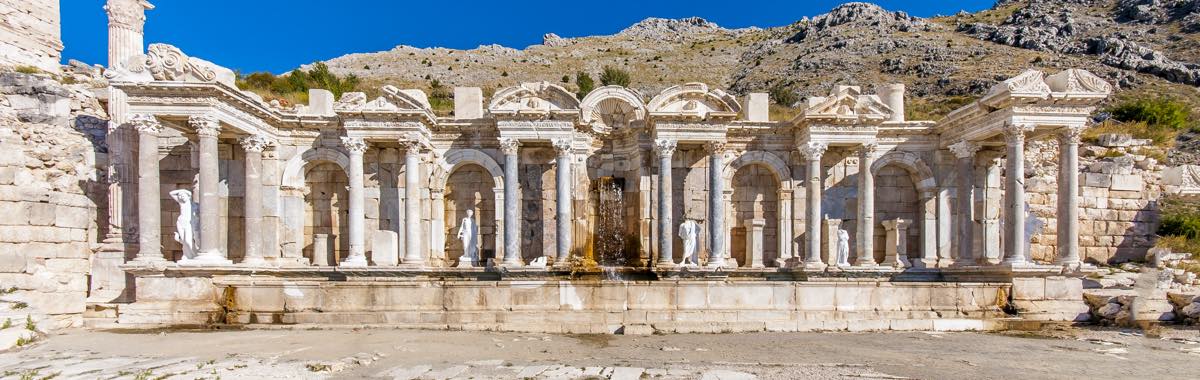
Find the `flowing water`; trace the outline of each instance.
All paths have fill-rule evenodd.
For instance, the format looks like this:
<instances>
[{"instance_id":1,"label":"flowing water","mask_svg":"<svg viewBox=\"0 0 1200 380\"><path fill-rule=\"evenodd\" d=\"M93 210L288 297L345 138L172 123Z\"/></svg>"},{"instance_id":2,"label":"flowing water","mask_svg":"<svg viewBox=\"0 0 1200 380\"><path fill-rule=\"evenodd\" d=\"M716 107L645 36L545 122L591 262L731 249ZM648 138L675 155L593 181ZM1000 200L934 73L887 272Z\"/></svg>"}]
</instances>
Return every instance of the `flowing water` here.
<instances>
[{"instance_id":1,"label":"flowing water","mask_svg":"<svg viewBox=\"0 0 1200 380\"><path fill-rule=\"evenodd\" d=\"M594 252L596 260L601 267L605 276L605 280L622 280L618 269L627 265L626 243L625 208L623 189L623 180L606 177L597 180L598 203L596 232L594 238Z\"/></svg>"}]
</instances>

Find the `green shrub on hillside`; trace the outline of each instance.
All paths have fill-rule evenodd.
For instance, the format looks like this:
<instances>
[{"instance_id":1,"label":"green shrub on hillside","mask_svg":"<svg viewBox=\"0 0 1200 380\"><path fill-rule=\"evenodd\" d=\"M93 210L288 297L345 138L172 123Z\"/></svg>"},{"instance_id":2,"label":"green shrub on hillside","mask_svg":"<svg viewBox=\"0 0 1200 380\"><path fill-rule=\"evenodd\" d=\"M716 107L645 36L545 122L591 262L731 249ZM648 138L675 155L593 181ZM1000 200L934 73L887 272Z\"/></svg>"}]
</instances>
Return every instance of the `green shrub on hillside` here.
<instances>
[{"instance_id":1,"label":"green shrub on hillside","mask_svg":"<svg viewBox=\"0 0 1200 380\"><path fill-rule=\"evenodd\" d=\"M281 76L276 76L268 72L257 72L241 76L237 82L238 88L253 91L269 99L277 99L287 101L305 100L308 89L324 89L332 92L336 98L346 92L359 91L360 79L353 74L341 76L331 72L325 63L317 63L311 70L296 70Z\"/></svg>"},{"instance_id":2,"label":"green shrub on hillside","mask_svg":"<svg viewBox=\"0 0 1200 380\"><path fill-rule=\"evenodd\" d=\"M579 89L577 95L579 99L583 98L593 90L595 86L593 80L590 75L581 71L576 73L576 84Z\"/></svg>"},{"instance_id":3,"label":"green shrub on hillside","mask_svg":"<svg viewBox=\"0 0 1200 380\"><path fill-rule=\"evenodd\" d=\"M1185 237L1189 239L1200 239L1200 215L1196 214L1185 214L1181 213L1177 214L1164 215L1158 233L1161 236L1176 236Z\"/></svg>"},{"instance_id":4,"label":"green shrub on hillside","mask_svg":"<svg viewBox=\"0 0 1200 380\"><path fill-rule=\"evenodd\" d=\"M1139 99L1122 103L1113 107L1110 111L1114 119L1124 122L1139 122L1143 123L1152 130L1165 131L1179 131L1188 127L1191 117L1189 108L1186 104L1169 98L1156 98L1154 99Z\"/></svg>"},{"instance_id":5,"label":"green shrub on hillside","mask_svg":"<svg viewBox=\"0 0 1200 380\"><path fill-rule=\"evenodd\" d=\"M630 74L626 71L621 69L609 66L605 66L600 77L601 85L606 86L615 85L624 87L628 87L631 82Z\"/></svg>"},{"instance_id":6,"label":"green shrub on hillside","mask_svg":"<svg viewBox=\"0 0 1200 380\"><path fill-rule=\"evenodd\" d=\"M780 83L773 85L769 90L769 97L775 104L786 107L793 107L800 101L799 97L791 88Z\"/></svg>"}]
</instances>

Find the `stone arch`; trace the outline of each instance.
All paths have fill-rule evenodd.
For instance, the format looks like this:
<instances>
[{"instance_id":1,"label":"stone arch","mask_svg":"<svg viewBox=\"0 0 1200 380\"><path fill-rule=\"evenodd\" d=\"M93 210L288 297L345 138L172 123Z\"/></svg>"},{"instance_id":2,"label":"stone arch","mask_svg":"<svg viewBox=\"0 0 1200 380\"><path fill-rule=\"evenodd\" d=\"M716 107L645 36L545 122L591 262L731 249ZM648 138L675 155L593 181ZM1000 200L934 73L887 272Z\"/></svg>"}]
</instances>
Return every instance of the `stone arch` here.
<instances>
[{"instance_id":1,"label":"stone arch","mask_svg":"<svg viewBox=\"0 0 1200 380\"><path fill-rule=\"evenodd\" d=\"M929 166L916 153L900 151L892 151L875 160L870 169L872 176L877 176L887 167L892 166L903 170L908 173L916 194L913 224L908 231L919 230L919 236L915 245L916 249L907 249L907 256L911 259L913 266L920 267L936 264L937 256L937 180ZM879 226L875 225L876 245L885 240L880 238L878 231ZM875 222L879 223L884 221L876 215ZM879 203L875 203L878 216L879 210ZM878 193L875 198L876 202L880 202Z\"/></svg>"},{"instance_id":2,"label":"stone arch","mask_svg":"<svg viewBox=\"0 0 1200 380\"><path fill-rule=\"evenodd\" d=\"M282 187L303 188L305 185L304 173L305 167L314 162L331 162L337 165L349 176L349 157L343 153L334 149L328 148L312 148L299 155L297 155L288 160L285 166L282 183Z\"/></svg>"},{"instance_id":3,"label":"stone arch","mask_svg":"<svg viewBox=\"0 0 1200 380\"><path fill-rule=\"evenodd\" d=\"M448 181L457 170L465 166L479 166L491 177L493 189L493 197L492 205L497 208L490 223L494 227L493 240L490 245L493 249L493 257L503 257L503 245L499 238L503 236L503 212L501 208L504 203L503 188L503 171L499 164L490 156L478 149L451 149L445 153L441 161L434 165L433 172L428 181L429 188L433 194L435 210L432 216L432 230L441 233L448 227L457 228L457 220L445 221L445 204L436 202L448 202L454 200L444 198ZM432 255L436 257L446 257L446 244L432 246ZM477 218L477 222L482 226L487 224ZM485 241L485 249L489 246Z\"/></svg>"},{"instance_id":4,"label":"stone arch","mask_svg":"<svg viewBox=\"0 0 1200 380\"><path fill-rule=\"evenodd\" d=\"M504 88L496 92L488 106L489 112L498 113L529 112L548 112L579 109L580 102L573 93L560 86L547 82L536 82L534 83L523 83L519 85Z\"/></svg>"},{"instance_id":5,"label":"stone arch","mask_svg":"<svg viewBox=\"0 0 1200 380\"><path fill-rule=\"evenodd\" d=\"M912 176L912 180L918 191L923 194L936 191L937 183L936 179L932 171L918 155L910 152L897 151L895 152L890 152L875 160L870 169L873 176L883 168L889 165L895 165L905 169Z\"/></svg>"},{"instance_id":6,"label":"stone arch","mask_svg":"<svg viewBox=\"0 0 1200 380\"><path fill-rule=\"evenodd\" d=\"M659 113L683 113L687 114L700 113L702 118L706 113L716 112L731 113L735 114L741 112L741 106L735 97L719 89L710 89L705 83L689 83L670 87L653 97L647 105L648 111Z\"/></svg>"},{"instance_id":7,"label":"stone arch","mask_svg":"<svg viewBox=\"0 0 1200 380\"><path fill-rule=\"evenodd\" d=\"M455 170L464 165L473 164L481 166L492 176L497 188L503 189L503 171L500 165L492 157L481 151L474 149L451 149L444 156L442 162L437 165L431 178L429 184L430 188L434 190L444 190L448 178Z\"/></svg>"},{"instance_id":8,"label":"stone arch","mask_svg":"<svg viewBox=\"0 0 1200 380\"><path fill-rule=\"evenodd\" d=\"M582 122L604 131L609 131L623 127L627 127L633 124L645 120L646 108L641 95L634 90L619 86L605 86L594 90L585 97L580 104Z\"/></svg>"},{"instance_id":9,"label":"stone arch","mask_svg":"<svg viewBox=\"0 0 1200 380\"><path fill-rule=\"evenodd\" d=\"M722 173L722 179L725 189L731 189L733 176L736 171L744 166L755 164L761 165L767 167L775 176L780 185L780 189L790 191L792 187L792 183L791 172L786 162L773 153L760 151L747 152L726 165Z\"/></svg>"}]
</instances>

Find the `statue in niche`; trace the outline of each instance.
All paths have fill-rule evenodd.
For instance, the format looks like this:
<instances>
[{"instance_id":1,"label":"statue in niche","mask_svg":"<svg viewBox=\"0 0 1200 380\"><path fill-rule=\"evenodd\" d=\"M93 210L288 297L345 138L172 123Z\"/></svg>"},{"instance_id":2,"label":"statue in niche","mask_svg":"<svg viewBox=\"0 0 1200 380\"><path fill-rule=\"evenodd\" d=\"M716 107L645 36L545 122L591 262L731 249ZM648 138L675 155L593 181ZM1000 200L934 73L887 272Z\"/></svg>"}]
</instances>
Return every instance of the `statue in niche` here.
<instances>
[{"instance_id":1,"label":"statue in niche","mask_svg":"<svg viewBox=\"0 0 1200 380\"><path fill-rule=\"evenodd\" d=\"M188 260L195 259L197 251L196 240L196 234L199 229L199 222L198 217L199 207L198 203L192 202L192 193L188 190L180 189L169 192L169 196L179 204L179 215L176 221L176 230L174 239L181 244L183 252L183 260Z\"/></svg>"},{"instance_id":2,"label":"statue in niche","mask_svg":"<svg viewBox=\"0 0 1200 380\"><path fill-rule=\"evenodd\" d=\"M688 219L679 225L678 235L681 239L683 243L683 261L678 265L685 266L693 266L698 265L697 257L697 242L699 234L699 226L694 220Z\"/></svg>"},{"instance_id":3,"label":"statue in niche","mask_svg":"<svg viewBox=\"0 0 1200 380\"><path fill-rule=\"evenodd\" d=\"M839 228L838 232L837 249L837 258L836 262L838 267L847 267L851 265L849 262L849 236L847 230Z\"/></svg>"},{"instance_id":4,"label":"statue in niche","mask_svg":"<svg viewBox=\"0 0 1200 380\"><path fill-rule=\"evenodd\" d=\"M473 219L473 210L467 209L466 216L461 221L457 236L462 243L463 253L459 260L458 267L472 267L478 260L478 226Z\"/></svg>"}]
</instances>

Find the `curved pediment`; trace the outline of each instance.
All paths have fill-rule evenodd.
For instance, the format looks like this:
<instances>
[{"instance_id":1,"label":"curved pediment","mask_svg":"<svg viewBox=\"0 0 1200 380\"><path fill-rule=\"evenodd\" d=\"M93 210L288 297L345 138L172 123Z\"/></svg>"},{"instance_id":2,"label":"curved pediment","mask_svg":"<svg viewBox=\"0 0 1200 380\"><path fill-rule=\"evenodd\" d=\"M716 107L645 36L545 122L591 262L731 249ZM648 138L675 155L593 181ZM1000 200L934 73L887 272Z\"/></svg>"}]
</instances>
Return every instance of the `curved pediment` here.
<instances>
[{"instance_id":1,"label":"curved pediment","mask_svg":"<svg viewBox=\"0 0 1200 380\"><path fill-rule=\"evenodd\" d=\"M523 83L518 86L510 87L497 91L488 107L488 111L494 114L543 114L560 113L565 111L576 112L580 104L573 94L562 87L548 82L539 82L535 83Z\"/></svg>"},{"instance_id":2,"label":"curved pediment","mask_svg":"<svg viewBox=\"0 0 1200 380\"><path fill-rule=\"evenodd\" d=\"M719 89L711 89L704 83L689 83L682 85L669 87L656 96L648 103L647 107L652 115L663 116L691 117L705 119L710 115L716 115L728 117L734 117L741 111L741 107L736 98Z\"/></svg>"},{"instance_id":3,"label":"curved pediment","mask_svg":"<svg viewBox=\"0 0 1200 380\"><path fill-rule=\"evenodd\" d=\"M1103 79L1083 69L1069 69L1048 77L1044 80L1052 92L1082 94L1109 95L1113 90L1113 86Z\"/></svg>"},{"instance_id":4,"label":"curved pediment","mask_svg":"<svg viewBox=\"0 0 1200 380\"><path fill-rule=\"evenodd\" d=\"M593 127L597 132L608 132L627 128L636 123L644 121L646 113L646 108L642 101L641 95L634 90L618 86L606 86L594 90L583 99L580 105L582 122Z\"/></svg>"},{"instance_id":5,"label":"curved pediment","mask_svg":"<svg viewBox=\"0 0 1200 380\"><path fill-rule=\"evenodd\" d=\"M890 107L883 103L877 95L862 95L857 87L845 86L837 87L831 96L824 98L810 98L809 106L803 113L804 119L839 120L855 123L864 122L877 122L885 120L894 112Z\"/></svg>"},{"instance_id":6,"label":"curved pediment","mask_svg":"<svg viewBox=\"0 0 1200 380\"><path fill-rule=\"evenodd\" d=\"M1017 76L1006 80L992 87L985 98L989 98L998 95L1008 94L1016 96L1029 97L1047 97L1052 91L1045 81L1045 74L1037 70L1029 70Z\"/></svg>"},{"instance_id":7,"label":"curved pediment","mask_svg":"<svg viewBox=\"0 0 1200 380\"><path fill-rule=\"evenodd\" d=\"M382 89L384 96L392 103L401 109L410 110L420 110L433 111L428 100L428 96L422 91L417 89L400 89L390 85L386 85Z\"/></svg>"}]
</instances>

